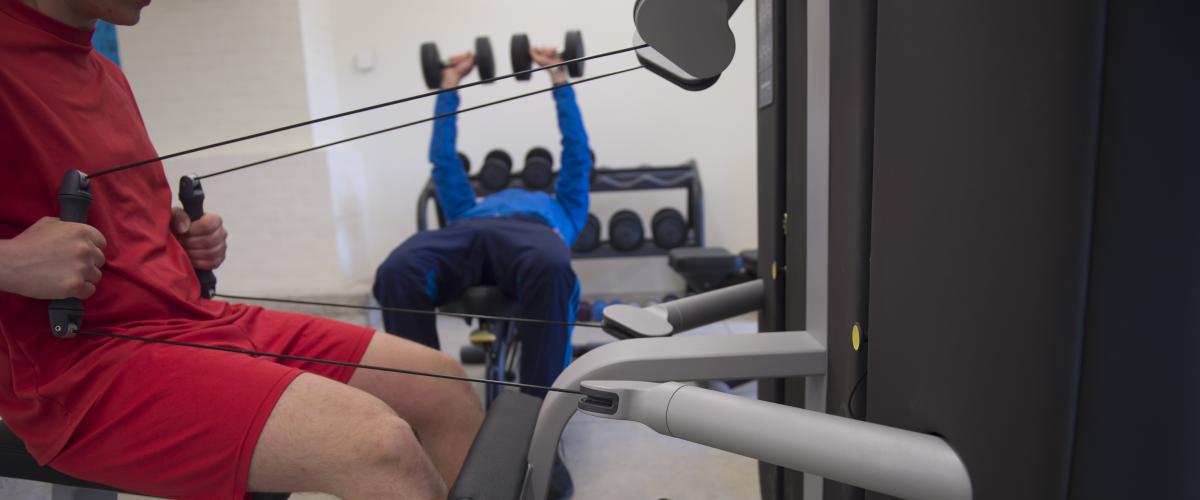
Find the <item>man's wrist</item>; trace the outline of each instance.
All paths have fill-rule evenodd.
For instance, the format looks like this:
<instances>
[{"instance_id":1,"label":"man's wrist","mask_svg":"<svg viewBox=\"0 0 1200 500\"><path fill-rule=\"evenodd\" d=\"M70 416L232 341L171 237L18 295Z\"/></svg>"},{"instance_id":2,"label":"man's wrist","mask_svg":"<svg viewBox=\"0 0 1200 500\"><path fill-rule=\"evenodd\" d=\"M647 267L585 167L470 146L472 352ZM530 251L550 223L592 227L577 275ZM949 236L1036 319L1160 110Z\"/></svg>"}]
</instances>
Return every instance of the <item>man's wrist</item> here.
<instances>
[{"instance_id":1,"label":"man's wrist","mask_svg":"<svg viewBox=\"0 0 1200 500\"><path fill-rule=\"evenodd\" d=\"M456 86L460 83L462 76L457 73L454 69L450 68L443 69L440 89L448 89Z\"/></svg>"},{"instance_id":2,"label":"man's wrist","mask_svg":"<svg viewBox=\"0 0 1200 500\"><path fill-rule=\"evenodd\" d=\"M566 84L568 81L567 72L561 67L549 70L550 76L553 84L557 86Z\"/></svg>"}]
</instances>

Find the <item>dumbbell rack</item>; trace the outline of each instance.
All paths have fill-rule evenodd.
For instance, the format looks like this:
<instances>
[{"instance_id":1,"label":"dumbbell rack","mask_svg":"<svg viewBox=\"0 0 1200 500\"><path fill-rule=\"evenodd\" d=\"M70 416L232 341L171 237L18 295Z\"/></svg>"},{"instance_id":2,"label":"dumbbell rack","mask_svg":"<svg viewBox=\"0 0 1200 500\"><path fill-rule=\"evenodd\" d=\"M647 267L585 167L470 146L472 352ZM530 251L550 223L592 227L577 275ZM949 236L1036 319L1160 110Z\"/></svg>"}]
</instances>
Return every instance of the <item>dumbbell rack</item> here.
<instances>
[{"instance_id":1,"label":"dumbbell rack","mask_svg":"<svg viewBox=\"0 0 1200 500\"><path fill-rule=\"evenodd\" d=\"M704 244L703 194L698 169L694 160L677 166L643 166L627 168L598 168L594 170L595 176L591 188L592 193L605 192L659 190L664 189L687 189L686 220L689 232L685 247L698 247ZM639 248L629 251L623 251L613 248L606 239L602 238L600 246L588 252L575 252L573 257L579 259L664 256L670 251L656 246L649 235ZM608 227L604 227L601 232L602 236L606 235Z\"/></svg>"},{"instance_id":2,"label":"dumbbell rack","mask_svg":"<svg viewBox=\"0 0 1200 500\"><path fill-rule=\"evenodd\" d=\"M692 160L677 166L643 166L622 168L599 167L594 169L590 193L673 189L687 189L686 221L689 235L683 247L702 247L704 243L703 191L696 162ZM639 248L629 251L623 251L613 248L605 238L597 248L587 252L575 252L572 258L581 259L664 256L670 251L659 247L648 236ZM439 228L445 225L444 215L436 202L434 185L431 178L425 185L419 198L417 210L418 230L423 231L428 229L427 216L432 201ZM482 187L477 174L468 176L476 192L485 196L491 193ZM507 188L526 188L518 175L513 175ZM556 171L549 187L541 190L551 194L558 175ZM607 234L607 227L601 229L602 237Z\"/></svg>"}]
</instances>

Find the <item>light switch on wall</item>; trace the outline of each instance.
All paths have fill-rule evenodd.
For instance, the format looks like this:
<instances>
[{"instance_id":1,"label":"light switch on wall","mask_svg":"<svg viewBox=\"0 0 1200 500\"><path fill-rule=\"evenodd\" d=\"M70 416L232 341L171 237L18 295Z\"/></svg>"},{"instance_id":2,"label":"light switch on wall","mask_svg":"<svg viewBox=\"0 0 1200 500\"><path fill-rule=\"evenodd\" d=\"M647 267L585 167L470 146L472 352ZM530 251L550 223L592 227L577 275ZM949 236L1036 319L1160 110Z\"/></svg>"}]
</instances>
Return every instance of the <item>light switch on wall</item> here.
<instances>
[{"instance_id":1,"label":"light switch on wall","mask_svg":"<svg viewBox=\"0 0 1200 500\"><path fill-rule=\"evenodd\" d=\"M374 50L366 50L357 52L354 57L354 64L357 71L361 73L367 73L372 72L376 64L376 56Z\"/></svg>"}]
</instances>

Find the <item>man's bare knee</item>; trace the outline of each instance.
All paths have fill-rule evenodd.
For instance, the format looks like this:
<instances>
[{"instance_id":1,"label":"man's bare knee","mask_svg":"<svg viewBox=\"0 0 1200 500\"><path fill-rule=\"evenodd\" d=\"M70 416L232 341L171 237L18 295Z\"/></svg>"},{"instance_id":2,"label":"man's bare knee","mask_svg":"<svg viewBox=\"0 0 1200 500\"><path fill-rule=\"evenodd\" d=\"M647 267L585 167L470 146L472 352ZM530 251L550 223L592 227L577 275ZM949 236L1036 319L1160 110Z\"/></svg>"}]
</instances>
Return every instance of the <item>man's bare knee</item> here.
<instances>
[{"instance_id":1,"label":"man's bare knee","mask_svg":"<svg viewBox=\"0 0 1200 500\"><path fill-rule=\"evenodd\" d=\"M370 432L366 433L364 441L360 446L361 453L359 457L363 462L358 466L365 466L370 467L382 465L391 467L403 461L415 451L420 451L419 441L414 430L409 423L394 414L378 419L374 424Z\"/></svg>"},{"instance_id":2,"label":"man's bare knee","mask_svg":"<svg viewBox=\"0 0 1200 500\"><path fill-rule=\"evenodd\" d=\"M382 474L399 474L401 483L412 486L409 491L417 494L416 497L445 497L446 487L421 445L413 428L404 420L397 416L392 415L381 420L371 434L373 438L367 443L363 443L363 467L377 469Z\"/></svg>"},{"instance_id":3,"label":"man's bare knee","mask_svg":"<svg viewBox=\"0 0 1200 500\"><path fill-rule=\"evenodd\" d=\"M444 353L438 352L431 352L429 363L432 372L443 375L466 378L467 374L459 361ZM443 389L450 389L446 396L456 399L469 395L473 396L474 393L469 382L461 381L452 381L446 380L447 384L443 384Z\"/></svg>"}]
</instances>

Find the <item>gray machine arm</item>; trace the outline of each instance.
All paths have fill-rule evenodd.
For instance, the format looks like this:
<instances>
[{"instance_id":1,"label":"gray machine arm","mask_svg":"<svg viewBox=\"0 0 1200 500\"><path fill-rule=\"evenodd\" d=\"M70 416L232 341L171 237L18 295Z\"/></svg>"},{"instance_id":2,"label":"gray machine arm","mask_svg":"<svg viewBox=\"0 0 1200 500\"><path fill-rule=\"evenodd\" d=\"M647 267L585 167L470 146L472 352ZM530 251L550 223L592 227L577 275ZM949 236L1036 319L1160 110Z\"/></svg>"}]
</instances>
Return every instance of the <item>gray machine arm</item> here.
<instances>
[{"instance_id":1,"label":"gray machine arm","mask_svg":"<svg viewBox=\"0 0 1200 500\"><path fill-rule=\"evenodd\" d=\"M644 308L622 305L608 306L604 311L603 326L606 331L618 338L664 337L760 309L764 299L764 286L761 279L691 296L677 300Z\"/></svg>"},{"instance_id":2,"label":"gray machine arm","mask_svg":"<svg viewBox=\"0 0 1200 500\"><path fill-rule=\"evenodd\" d=\"M584 380L628 379L662 382L673 380L697 380L798 377L824 374L826 367L826 350L824 345L806 332L777 332L748 335L724 335L634 339L610 343L594 350L576 360L555 380L554 388L578 390ZM546 499L549 474L562 432L570 418L576 413L580 396L553 392L546 396L539 413L529 453L530 479L528 485L533 499Z\"/></svg>"},{"instance_id":3,"label":"gray machine arm","mask_svg":"<svg viewBox=\"0 0 1200 500\"><path fill-rule=\"evenodd\" d=\"M951 447L939 437L773 403L740 397L674 382L656 383L629 381L588 381L581 384L585 397L579 404L580 411L598 417L639 422L662 434L705 445L792 469L806 472L901 498L939 500L971 500L972 487L965 465Z\"/></svg>"}]
</instances>

